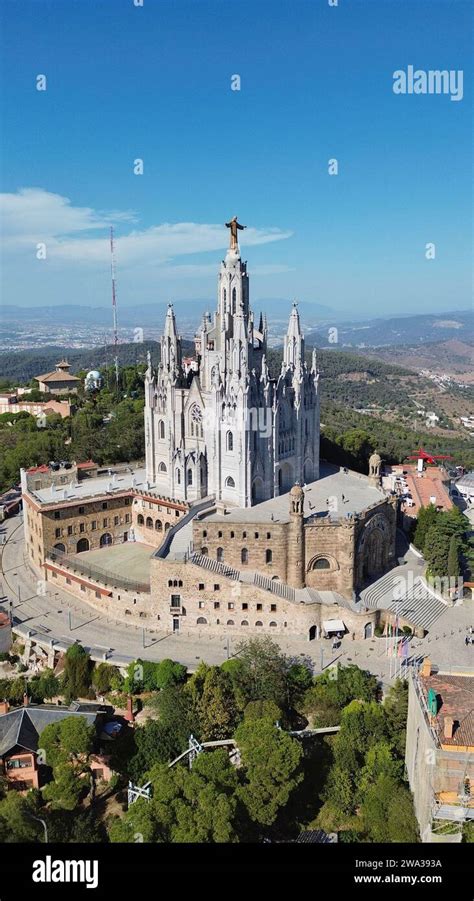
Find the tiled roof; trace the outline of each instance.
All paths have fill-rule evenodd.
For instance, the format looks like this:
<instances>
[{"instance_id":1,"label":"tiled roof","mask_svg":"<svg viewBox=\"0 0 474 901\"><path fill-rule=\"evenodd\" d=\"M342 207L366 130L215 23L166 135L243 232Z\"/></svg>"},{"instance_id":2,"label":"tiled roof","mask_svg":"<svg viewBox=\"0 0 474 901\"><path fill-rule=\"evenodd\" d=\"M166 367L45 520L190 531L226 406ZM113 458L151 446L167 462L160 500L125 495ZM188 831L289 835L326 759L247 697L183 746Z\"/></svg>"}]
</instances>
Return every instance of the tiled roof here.
<instances>
[{"instance_id":1,"label":"tiled roof","mask_svg":"<svg viewBox=\"0 0 474 901\"><path fill-rule=\"evenodd\" d=\"M81 715L87 719L89 725L94 724L97 716L97 712L91 713L81 711L83 710L73 711L66 707L49 707L45 705L36 707L31 706L18 708L0 716L0 757L7 754L18 745L30 751L36 751L38 746L38 739L40 734L46 726L53 722L57 722L69 716Z\"/></svg>"},{"instance_id":2,"label":"tiled roof","mask_svg":"<svg viewBox=\"0 0 474 901\"><path fill-rule=\"evenodd\" d=\"M67 372L63 370L59 371L56 370L51 372L35 377L36 380L40 382L69 381L79 382L80 380L78 377L74 376Z\"/></svg>"},{"instance_id":3,"label":"tiled roof","mask_svg":"<svg viewBox=\"0 0 474 901\"><path fill-rule=\"evenodd\" d=\"M438 713L436 719L440 744L454 748L467 746L474 747L474 676L439 674L420 678L427 694L429 689L433 687L438 697ZM451 717L454 721L454 730L452 738L445 738L444 733L444 723L446 717Z\"/></svg>"}]
</instances>

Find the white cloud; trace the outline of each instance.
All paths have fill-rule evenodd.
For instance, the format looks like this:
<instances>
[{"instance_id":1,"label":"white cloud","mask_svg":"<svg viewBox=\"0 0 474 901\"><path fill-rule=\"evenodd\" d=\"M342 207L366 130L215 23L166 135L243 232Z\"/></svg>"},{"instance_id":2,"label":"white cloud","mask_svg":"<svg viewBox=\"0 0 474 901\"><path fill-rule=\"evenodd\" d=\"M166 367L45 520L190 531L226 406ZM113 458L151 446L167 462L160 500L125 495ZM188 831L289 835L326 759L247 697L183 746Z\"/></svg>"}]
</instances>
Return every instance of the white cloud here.
<instances>
[{"instance_id":1,"label":"white cloud","mask_svg":"<svg viewBox=\"0 0 474 901\"><path fill-rule=\"evenodd\" d=\"M137 216L131 211L97 211L88 207L75 207L68 198L36 188L23 188L16 194L0 194L0 208L3 220L3 246L5 255L29 254L39 241L46 243L49 263L69 270L71 263L94 268L103 266L109 259L108 230L111 224L124 225L137 223ZM177 257L224 249L228 242L228 235L222 224L183 222L159 224L142 230L134 229L116 236L117 258L122 271L138 266L162 266ZM293 233L276 228L259 229L250 227L242 233L242 249L288 238ZM163 267L182 275L206 275L215 269L215 261L212 265ZM277 272L271 265L267 271ZM287 271L285 267L278 267L278 271ZM104 231L99 237L97 231Z\"/></svg>"}]
</instances>

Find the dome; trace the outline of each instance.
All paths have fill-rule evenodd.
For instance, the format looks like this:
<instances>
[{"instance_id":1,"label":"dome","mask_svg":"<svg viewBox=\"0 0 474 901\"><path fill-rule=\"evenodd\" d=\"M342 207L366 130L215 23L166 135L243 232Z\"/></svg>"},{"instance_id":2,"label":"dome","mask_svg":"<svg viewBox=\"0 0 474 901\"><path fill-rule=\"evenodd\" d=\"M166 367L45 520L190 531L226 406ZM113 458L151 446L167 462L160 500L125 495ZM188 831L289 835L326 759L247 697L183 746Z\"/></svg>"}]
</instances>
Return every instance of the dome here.
<instances>
[{"instance_id":1,"label":"dome","mask_svg":"<svg viewBox=\"0 0 474 901\"><path fill-rule=\"evenodd\" d=\"M97 380L101 377L100 372L97 370L92 370L87 374L86 378L89 379L93 379Z\"/></svg>"},{"instance_id":2,"label":"dome","mask_svg":"<svg viewBox=\"0 0 474 901\"><path fill-rule=\"evenodd\" d=\"M381 458L377 451L374 451L370 458L369 462L373 464L382 462Z\"/></svg>"},{"instance_id":3,"label":"dome","mask_svg":"<svg viewBox=\"0 0 474 901\"><path fill-rule=\"evenodd\" d=\"M290 495L294 497L301 497L304 493L302 488L298 483L294 485L293 486L290 491Z\"/></svg>"}]
</instances>

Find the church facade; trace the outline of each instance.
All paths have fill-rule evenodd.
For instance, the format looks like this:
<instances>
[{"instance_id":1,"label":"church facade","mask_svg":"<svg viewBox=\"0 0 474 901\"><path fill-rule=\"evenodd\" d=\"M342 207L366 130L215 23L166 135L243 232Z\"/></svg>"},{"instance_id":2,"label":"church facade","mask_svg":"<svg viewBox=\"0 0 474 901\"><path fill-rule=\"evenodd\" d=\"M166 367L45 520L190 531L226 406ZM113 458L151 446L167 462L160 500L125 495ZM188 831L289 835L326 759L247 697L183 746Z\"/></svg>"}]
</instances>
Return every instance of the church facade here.
<instances>
[{"instance_id":1,"label":"church facade","mask_svg":"<svg viewBox=\"0 0 474 901\"><path fill-rule=\"evenodd\" d=\"M239 224L231 220L231 244L219 270L217 290L217 308L212 317L206 311L195 339L196 363L188 372L183 366L180 339L172 305L168 309L161 344L161 360L154 370L150 358L146 375L145 410L146 473L149 486L165 495L190 502L209 496L229 505L246 508L289 491L293 484L315 481L319 475L319 377L314 352L311 367L304 360L304 341L296 304L292 308L284 344L284 357L277 379L270 376L267 363L267 322L261 314L257 326L249 301L249 279L246 263L242 261L236 235Z\"/></svg>"}]
</instances>

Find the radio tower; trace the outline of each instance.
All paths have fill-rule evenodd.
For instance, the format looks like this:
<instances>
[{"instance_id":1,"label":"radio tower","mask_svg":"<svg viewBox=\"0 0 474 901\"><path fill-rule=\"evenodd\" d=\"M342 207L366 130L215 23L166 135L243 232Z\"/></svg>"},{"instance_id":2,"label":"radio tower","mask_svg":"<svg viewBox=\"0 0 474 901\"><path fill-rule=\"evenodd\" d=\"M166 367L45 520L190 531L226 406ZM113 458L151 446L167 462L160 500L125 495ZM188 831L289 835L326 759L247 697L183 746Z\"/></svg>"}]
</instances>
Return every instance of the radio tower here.
<instances>
[{"instance_id":1,"label":"radio tower","mask_svg":"<svg viewBox=\"0 0 474 901\"><path fill-rule=\"evenodd\" d=\"M113 226L111 226L110 231L111 266L112 294L113 322L113 339L114 349L115 369L116 387L118 392L119 382L118 349L117 311L116 296L116 278L115 265L114 242L114 233Z\"/></svg>"}]
</instances>

